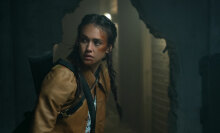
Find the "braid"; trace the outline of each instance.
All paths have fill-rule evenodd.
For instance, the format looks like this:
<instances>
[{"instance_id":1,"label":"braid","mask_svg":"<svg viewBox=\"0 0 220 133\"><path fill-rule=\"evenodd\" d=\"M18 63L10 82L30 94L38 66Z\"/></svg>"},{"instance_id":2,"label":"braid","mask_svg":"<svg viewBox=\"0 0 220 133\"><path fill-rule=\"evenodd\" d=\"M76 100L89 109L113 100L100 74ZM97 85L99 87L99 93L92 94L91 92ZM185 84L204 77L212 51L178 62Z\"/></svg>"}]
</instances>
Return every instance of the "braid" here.
<instances>
[{"instance_id":1,"label":"braid","mask_svg":"<svg viewBox=\"0 0 220 133\"><path fill-rule=\"evenodd\" d=\"M78 41L77 39L74 46L73 44L72 53L71 51L70 55L68 55L67 59L74 65L76 70L74 74L76 78L77 88L75 95L76 97L80 96L80 95L82 91L81 85L80 83L79 68L80 61L79 54L79 44L77 43Z\"/></svg>"},{"instance_id":2,"label":"braid","mask_svg":"<svg viewBox=\"0 0 220 133\"><path fill-rule=\"evenodd\" d=\"M79 97L82 91L80 80L79 71L76 67L76 72L74 73L76 77L77 89L76 90L75 97Z\"/></svg>"},{"instance_id":3,"label":"braid","mask_svg":"<svg viewBox=\"0 0 220 133\"><path fill-rule=\"evenodd\" d=\"M115 103L116 103L116 107L119 114L120 119L122 119L122 109L118 101L117 88L115 80L116 73L114 69L113 70L112 59L112 52L110 52L110 53L106 55L107 62L108 68L110 79L111 86L111 90L113 94Z\"/></svg>"}]
</instances>

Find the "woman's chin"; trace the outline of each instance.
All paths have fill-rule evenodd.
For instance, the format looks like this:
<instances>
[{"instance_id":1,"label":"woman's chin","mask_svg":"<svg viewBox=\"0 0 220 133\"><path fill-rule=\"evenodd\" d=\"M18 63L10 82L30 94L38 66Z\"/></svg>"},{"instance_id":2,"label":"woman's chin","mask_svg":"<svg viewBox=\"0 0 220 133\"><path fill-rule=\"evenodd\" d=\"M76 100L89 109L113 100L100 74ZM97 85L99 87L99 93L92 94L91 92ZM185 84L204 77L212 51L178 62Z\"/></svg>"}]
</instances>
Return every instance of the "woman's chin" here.
<instances>
[{"instance_id":1,"label":"woman's chin","mask_svg":"<svg viewBox=\"0 0 220 133\"><path fill-rule=\"evenodd\" d=\"M85 60L83 61L84 65L89 66L93 65L95 63L93 61L89 60Z\"/></svg>"}]
</instances>

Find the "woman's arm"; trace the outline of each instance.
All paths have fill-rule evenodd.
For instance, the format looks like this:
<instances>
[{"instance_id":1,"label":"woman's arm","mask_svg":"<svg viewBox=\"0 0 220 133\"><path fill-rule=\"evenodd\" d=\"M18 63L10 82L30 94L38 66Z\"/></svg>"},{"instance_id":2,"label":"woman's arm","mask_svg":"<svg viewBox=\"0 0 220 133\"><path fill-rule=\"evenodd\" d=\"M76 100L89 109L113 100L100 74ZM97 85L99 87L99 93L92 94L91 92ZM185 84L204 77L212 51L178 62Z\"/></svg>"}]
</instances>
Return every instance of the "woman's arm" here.
<instances>
[{"instance_id":1,"label":"woman's arm","mask_svg":"<svg viewBox=\"0 0 220 133\"><path fill-rule=\"evenodd\" d=\"M70 98L68 97L74 98L74 95L77 87L76 80L76 79L72 71L71 71L67 68L61 65L56 65L47 75L44 80L42 84L41 91L39 96L38 103L35 110L33 124L31 130L32 133L50 133L53 129L56 123L56 120L59 113L61 109L61 106Z\"/></svg>"}]
</instances>

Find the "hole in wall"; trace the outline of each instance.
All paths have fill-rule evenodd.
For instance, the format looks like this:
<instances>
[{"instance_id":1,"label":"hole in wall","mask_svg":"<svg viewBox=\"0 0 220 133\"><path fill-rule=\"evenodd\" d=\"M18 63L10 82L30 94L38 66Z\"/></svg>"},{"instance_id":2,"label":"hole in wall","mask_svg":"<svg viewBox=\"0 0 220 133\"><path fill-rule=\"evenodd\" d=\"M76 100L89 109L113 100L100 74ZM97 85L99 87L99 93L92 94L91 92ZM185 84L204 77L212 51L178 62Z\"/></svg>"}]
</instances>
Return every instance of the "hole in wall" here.
<instances>
[{"instance_id":1,"label":"hole in wall","mask_svg":"<svg viewBox=\"0 0 220 133\"><path fill-rule=\"evenodd\" d=\"M114 0L115 1L99 0L91 1L87 0L83 0L75 11L71 13L67 13L62 20L63 32L63 40L60 44L55 56L56 59L61 58L65 58L71 50L71 48L74 43L76 35L76 29L82 18L85 14L94 13L103 14L107 12L112 15L113 22L115 22L118 27L118 38L114 52L114 63L119 75L118 83L120 100L124 111L124 118L121 126L118 118L116 109L114 109L114 103L112 98L109 99L110 103L107 108L106 133L115 130L114 132L141 132L146 131L149 133L164 132L168 132L168 123L170 107L170 100L168 96L168 89L170 85L170 59L168 53L168 51L164 52L163 51L167 45L165 39L158 39L153 36L146 27L144 23L139 18L136 9L131 5L130 1L125 2Z\"/></svg>"}]
</instances>

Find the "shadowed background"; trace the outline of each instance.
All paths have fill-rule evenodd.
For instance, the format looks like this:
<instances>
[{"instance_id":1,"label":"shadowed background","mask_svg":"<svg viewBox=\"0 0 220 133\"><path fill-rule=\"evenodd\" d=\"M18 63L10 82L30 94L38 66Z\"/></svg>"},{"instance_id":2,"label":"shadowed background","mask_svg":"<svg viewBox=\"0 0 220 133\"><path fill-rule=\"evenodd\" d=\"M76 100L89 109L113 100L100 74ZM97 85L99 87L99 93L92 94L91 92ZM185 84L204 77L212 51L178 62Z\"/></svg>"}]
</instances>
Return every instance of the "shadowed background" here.
<instances>
[{"instance_id":1,"label":"shadowed background","mask_svg":"<svg viewBox=\"0 0 220 133\"><path fill-rule=\"evenodd\" d=\"M214 133L219 132L220 113L220 108L218 104L220 100L219 96L220 52L220 20L219 11L220 2L216 0L197 0L191 1L181 0L177 1L171 0L130 0L124 1L110 0L65 0L61 1L57 0L38 1L34 0L30 1L26 0L2 0L0 3L1 16L0 21L1 25L0 36L1 41L0 54L1 63L0 68L0 132L5 133L10 133L24 118L24 112L31 110L35 104L36 96L30 68L28 61L28 57L42 55L49 51L52 51L53 44L58 44L58 48L55 52L55 60L59 58L65 58L70 51L75 39L76 33L76 28L84 14L91 13L97 13L104 14L106 11L112 15L112 20L118 27L119 34L114 53L114 59L115 67L118 72L119 99L124 111L124 116L121 123L118 118L112 98L109 99L106 125L106 132L123 132L128 133L132 132L161 133Z\"/></svg>"}]
</instances>

